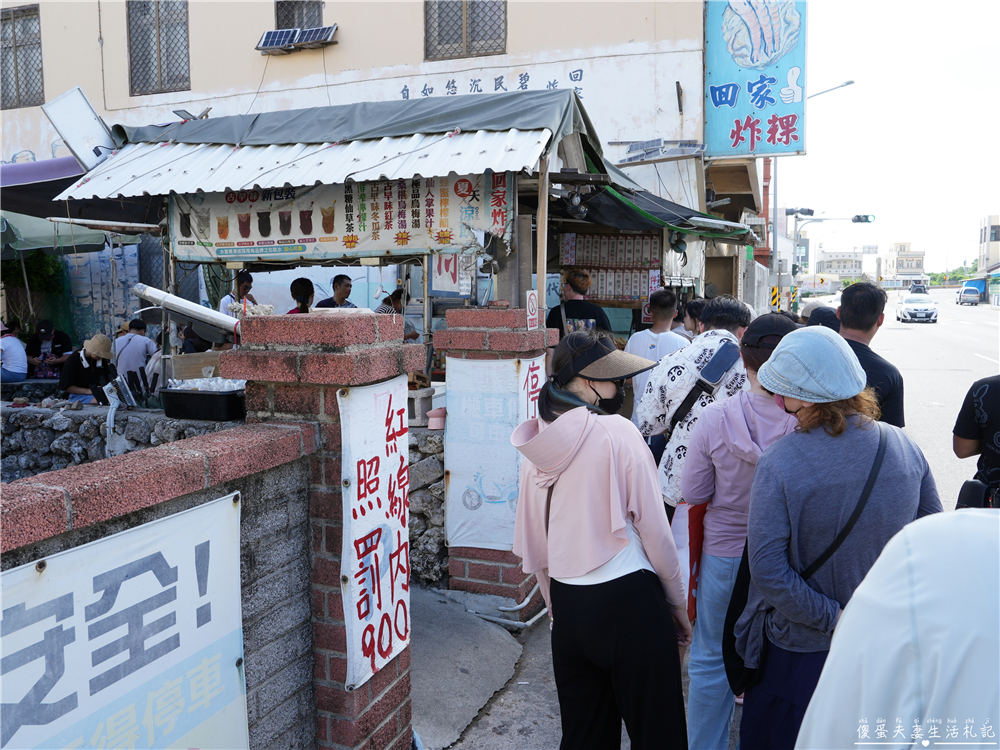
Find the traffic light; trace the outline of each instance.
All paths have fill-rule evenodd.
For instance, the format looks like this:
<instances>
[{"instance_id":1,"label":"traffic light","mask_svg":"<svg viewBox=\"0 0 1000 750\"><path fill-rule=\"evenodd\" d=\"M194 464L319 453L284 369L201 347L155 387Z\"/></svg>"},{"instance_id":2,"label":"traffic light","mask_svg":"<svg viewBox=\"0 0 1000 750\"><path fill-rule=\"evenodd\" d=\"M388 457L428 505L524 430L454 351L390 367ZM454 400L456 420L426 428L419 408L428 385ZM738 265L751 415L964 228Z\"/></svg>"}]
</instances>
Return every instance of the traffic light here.
<instances>
[{"instance_id":1,"label":"traffic light","mask_svg":"<svg viewBox=\"0 0 1000 750\"><path fill-rule=\"evenodd\" d=\"M852 219L852 223L872 223L875 219L875 215L855 215Z\"/></svg>"},{"instance_id":2,"label":"traffic light","mask_svg":"<svg viewBox=\"0 0 1000 750\"><path fill-rule=\"evenodd\" d=\"M792 268L792 274L793 276L797 276L799 274L800 268L799 264L795 263L793 263Z\"/></svg>"}]
</instances>

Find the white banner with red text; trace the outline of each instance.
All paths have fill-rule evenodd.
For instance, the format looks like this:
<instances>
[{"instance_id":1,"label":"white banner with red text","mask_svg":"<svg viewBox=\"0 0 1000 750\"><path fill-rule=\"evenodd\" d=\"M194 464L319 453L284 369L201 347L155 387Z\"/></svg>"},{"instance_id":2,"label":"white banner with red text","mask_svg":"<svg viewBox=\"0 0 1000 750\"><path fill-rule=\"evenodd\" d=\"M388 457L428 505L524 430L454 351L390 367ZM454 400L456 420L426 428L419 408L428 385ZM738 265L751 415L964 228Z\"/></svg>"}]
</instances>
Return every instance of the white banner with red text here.
<instances>
[{"instance_id":1,"label":"white banner with red text","mask_svg":"<svg viewBox=\"0 0 1000 750\"><path fill-rule=\"evenodd\" d=\"M408 396L406 375L379 384L339 389L337 397L341 422L342 455L343 542L341 563L342 591L347 640L347 689L352 690L366 682L409 644L409 492Z\"/></svg>"}]
</instances>

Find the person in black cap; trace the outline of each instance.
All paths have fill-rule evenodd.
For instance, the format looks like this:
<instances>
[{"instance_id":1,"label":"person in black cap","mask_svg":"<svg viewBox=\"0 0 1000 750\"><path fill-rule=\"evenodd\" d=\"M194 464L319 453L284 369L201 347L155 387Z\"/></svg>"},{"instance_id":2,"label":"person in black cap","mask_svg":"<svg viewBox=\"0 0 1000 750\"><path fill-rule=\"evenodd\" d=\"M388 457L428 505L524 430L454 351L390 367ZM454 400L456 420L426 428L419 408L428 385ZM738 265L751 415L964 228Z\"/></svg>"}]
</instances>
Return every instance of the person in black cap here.
<instances>
[{"instance_id":1,"label":"person in black cap","mask_svg":"<svg viewBox=\"0 0 1000 750\"><path fill-rule=\"evenodd\" d=\"M40 320L36 326L36 332L30 336L26 345L26 352L28 364L28 377L49 378L55 378L60 377L62 366L73 352L73 346L69 335L54 328L51 320Z\"/></svg>"},{"instance_id":2,"label":"person in black cap","mask_svg":"<svg viewBox=\"0 0 1000 750\"><path fill-rule=\"evenodd\" d=\"M679 647L691 642L680 565L666 516L658 498L656 468L646 444L628 419L616 414L624 400L624 380L655 366L653 361L617 350L610 333L588 329L571 332L554 348L553 375L538 393L538 416L517 426L510 441L523 456L512 551L522 558L525 573L535 573L552 620L552 661L560 707L563 748L619 746L623 719L634 748L685 747L685 720Z\"/></svg>"},{"instance_id":3,"label":"person in black cap","mask_svg":"<svg viewBox=\"0 0 1000 750\"><path fill-rule=\"evenodd\" d=\"M818 307L813 309L805 325L810 326L822 325L838 333L841 328L841 322L838 317L835 309L828 307Z\"/></svg>"}]
</instances>

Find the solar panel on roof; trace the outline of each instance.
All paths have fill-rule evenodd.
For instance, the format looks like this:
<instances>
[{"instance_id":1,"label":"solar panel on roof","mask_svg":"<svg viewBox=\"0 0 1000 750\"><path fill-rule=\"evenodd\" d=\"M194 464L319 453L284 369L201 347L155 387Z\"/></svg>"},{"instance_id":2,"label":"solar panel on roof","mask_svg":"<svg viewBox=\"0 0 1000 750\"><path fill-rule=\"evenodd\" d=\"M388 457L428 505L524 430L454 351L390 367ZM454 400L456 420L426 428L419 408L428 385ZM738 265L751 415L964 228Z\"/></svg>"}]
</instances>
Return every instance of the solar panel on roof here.
<instances>
[{"instance_id":1,"label":"solar panel on roof","mask_svg":"<svg viewBox=\"0 0 1000 750\"><path fill-rule=\"evenodd\" d=\"M300 34L300 29L282 29L278 30L268 31L264 33L255 49L259 50L265 54L288 54L292 49Z\"/></svg>"},{"instance_id":2,"label":"solar panel on roof","mask_svg":"<svg viewBox=\"0 0 1000 750\"><path fill-rule=\"evenodd\" d=\"M639 151L649 151L661 148L663 144L662 139L659 138L651 140L631 143L628 148L628 153L633 153Z\"/></svg>"},{"instance_id":3,"label":"solar panel on roof","mask_svg":"<svg viewBox=\"0 0 1000 750\"><path fill-rule=\"evenodd\" d=\"M333 43L333 36L337 29L337 24L328 26L306 29L301 30L295 45L296 47L309 48L318 48Z\"/></svg>"}]
</instances>

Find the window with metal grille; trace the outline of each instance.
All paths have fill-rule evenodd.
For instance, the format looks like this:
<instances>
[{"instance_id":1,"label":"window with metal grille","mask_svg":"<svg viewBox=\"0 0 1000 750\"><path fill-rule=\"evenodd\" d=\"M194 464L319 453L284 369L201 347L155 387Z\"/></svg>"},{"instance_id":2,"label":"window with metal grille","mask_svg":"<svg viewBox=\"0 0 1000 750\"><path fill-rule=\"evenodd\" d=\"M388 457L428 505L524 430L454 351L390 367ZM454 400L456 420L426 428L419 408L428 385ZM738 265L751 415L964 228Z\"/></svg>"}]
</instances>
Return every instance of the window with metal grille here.
<instances>
[{"instance_id":1,"label":"window with metal grille","mask_svg":"<svg viewBox=\"0 0 1000 750\"><path fill-rule=\"evenodd\" d=\"M275 4L276 22L276 29L302 28L300 29L323 27L323 7L324 3L320 0L276 0Z\"/></svg>"},{"instance_id":2,"label":"window with metal grille","mask_svg":"<svg viewBox=\"0 0 1000 750\"><path fill-rule=\"evenodd\" d=\"M471 57L505 53L506 48L506 2L502 0L425 0L425 58L429 60Z\"/></svg>"},{"instance_id":3,"label":"window with metal grille","mask_svg":"<svg viewBox=\"0 0 1000 750\"><path fill-rule=\"evenodd\" d=\"M0 88L2 92L2 109L9 109L40 105L44 103L39 11L39 5L32 5L3 10L0 19Z\"/></svg>"},{"instance_id":4,"label":"window with metal grille","mask_svg":"<svg viewBox=\"0 0 1000 750\"><path fill-rule=\"evenodd\" d=\"M127 4L128 12L130 87L132 96L178 91L190 90L189 38L188 33L188 3L184 0L129 0Z\"/></svg>"}]
</instances>

